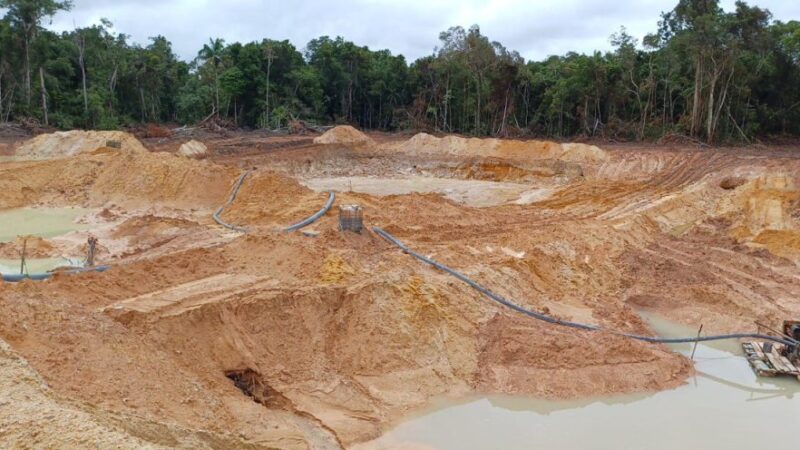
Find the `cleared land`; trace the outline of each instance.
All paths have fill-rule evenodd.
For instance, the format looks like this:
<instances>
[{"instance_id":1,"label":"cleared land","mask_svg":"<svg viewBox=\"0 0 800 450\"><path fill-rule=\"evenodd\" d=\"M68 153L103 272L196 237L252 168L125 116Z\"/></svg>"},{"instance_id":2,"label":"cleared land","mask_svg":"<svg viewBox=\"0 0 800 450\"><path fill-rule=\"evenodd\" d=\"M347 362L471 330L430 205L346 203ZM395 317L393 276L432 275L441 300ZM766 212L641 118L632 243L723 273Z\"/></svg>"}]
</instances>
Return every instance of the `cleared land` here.
<instances>
[{"instance_id":1,"label":"cleared land","mask_svg":"<svg viewBox=\"0 0 800 450\"><path fill-rule=\"evenodd\" d=\"M535 322L501 308L447 275L418 263L368 230L359 235L339 233L334 211L309 227L315 236L275 231L319 210L333 187L339 204L361 204L367 225L379 225L419 252L455 268L515 302L559 317L642 334L653 334L635 310L645 309L694 327L703 322L707 331L755 330L754 319L777 327L785 318L800 317L800 196L794 175L800 172L800 160L788 149L601 148L585 145L375 134L366 139L356 131L335 131L323 138L247 133L196 138L208 147L204 160L175 155L188 138L146 139L143 146L129 136L113 136L123 148L104 148L105 137L43 136L31 142L4 142L0 167L0 209L81 207L80 231L33 241L37 259L83 254L87 232L100 238L99 262L113 266L108 272L55 276L51 281L0 284L0 373L0 442L4 447L30 441L42 447L197 448L346 448L380 435L394 421L435 397L487 393L529 394L545 398L575 398L601 394L654 391L678 386L693 372L690 362L667 348L600 333L581 332ZM210 219L245 169L255 169L222 218L250 229L245 235L220 228ZM0 245L3 259L19 254L20 238Z\"/></svg>"}]
</instances>

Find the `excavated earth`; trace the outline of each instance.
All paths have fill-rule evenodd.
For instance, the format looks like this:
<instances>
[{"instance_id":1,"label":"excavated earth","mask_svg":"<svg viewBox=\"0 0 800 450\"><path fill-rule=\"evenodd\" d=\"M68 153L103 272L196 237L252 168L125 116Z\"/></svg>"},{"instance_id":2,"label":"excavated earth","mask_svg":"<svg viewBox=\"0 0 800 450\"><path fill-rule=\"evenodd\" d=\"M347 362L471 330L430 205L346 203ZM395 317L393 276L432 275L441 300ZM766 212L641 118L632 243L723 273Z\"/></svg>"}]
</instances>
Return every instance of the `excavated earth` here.
<instances>
[{"instance_id":1,"label":"excavated earth","mask_svg":"<svg viewBox=\"0 0 800 450\"><path fill-rule=\"evenodd\" d=\"M79 220L90 229L32 243L39 254L82 250L88 233L100 238L100 262L112 266L106 273L58 274L47 282L0 283L0 448L229 448L266 449L347 448L383 434L393 422L436 397L502 393L557 399L670 389L682 385L693 370L689 360L665 347L540 323L498 306L461 282L404 254L368 229L360 234L338 232L336 208L299 234L279 231L322 208L334 179L338 204L361 204L367 226L380 226L419 252L452 267L519 304L562 318L640 334L653 334L636 311L646 310L710 332L755 331L754 320L773 326L800 314L800 190L800 158L782 149L600 148L582 145L375 134L366 139L347 130L342 144L334 134L321 139L248 133L206 139L207 158L200 161L175 154L186 139L145 140L143 150L123 135L124 147L79 148L70 135L68 150L58 151L58 136L10 145L38 158L13 158L0 164L0 209L78 206L90 211ZM226 230L210 220L241 174L251 169L235 201L221 215L226 222L248 227L248 234ZM18 254L19 241L0 246L6 256Z\"/></svg>"}]
</instances>

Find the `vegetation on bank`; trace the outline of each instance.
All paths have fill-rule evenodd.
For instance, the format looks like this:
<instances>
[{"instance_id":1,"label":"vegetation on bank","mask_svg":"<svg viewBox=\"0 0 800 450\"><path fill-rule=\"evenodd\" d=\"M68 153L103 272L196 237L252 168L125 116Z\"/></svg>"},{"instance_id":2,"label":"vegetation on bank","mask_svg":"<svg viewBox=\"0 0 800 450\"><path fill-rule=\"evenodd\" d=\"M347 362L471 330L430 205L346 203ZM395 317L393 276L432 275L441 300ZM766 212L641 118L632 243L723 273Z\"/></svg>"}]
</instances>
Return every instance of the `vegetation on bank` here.
<instances>
[{"instance_id":1,"label":"vegetation on bank","mask_svg":"<svg viewBox=\"0 0 800 450\"><path fill-rule=\"evenodd\" d=\"M70 0L0 0L6 12L0 23L0 122L32 118L55 127L112 129L150 122L195 123L214 114L241 127L272 128L284 126L293 118L325 123L350 123L368 129L396 130L414 128L483 136L535 135L559 138L579 135L620 139L654 139L669 133L681 133L707 142L748 141L768 135L800 135L800 21L775 21L767 10L738 1L734 11L723 11L716 0L680 0L674 9L663 14L656 30L639 42L622 29L611 37L614 51L589 55L572 53L531 62L482 34L479 27L454 27L440 34L440 44L432 54L411 63L387 50L375 51L340 38L319 37L300 50L288 41L265 40L241 44L211 38L193 61L185 62L176 57L167 38L157 35L146 45L133 44L127 35L114 33L110 22L59 34L43 28L43 23L59 11L72 8Z\"/></svg>"}]
</instances>

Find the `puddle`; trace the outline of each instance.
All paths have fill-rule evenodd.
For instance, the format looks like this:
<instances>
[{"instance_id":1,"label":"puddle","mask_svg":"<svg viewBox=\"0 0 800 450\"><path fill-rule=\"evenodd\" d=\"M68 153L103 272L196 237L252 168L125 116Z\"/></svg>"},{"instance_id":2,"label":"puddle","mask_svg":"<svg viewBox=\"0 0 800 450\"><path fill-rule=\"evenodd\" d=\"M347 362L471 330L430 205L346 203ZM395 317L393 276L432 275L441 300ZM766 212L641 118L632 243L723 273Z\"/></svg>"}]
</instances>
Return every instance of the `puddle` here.
<instances>
[{"instance_id":1,"label":"puddle","mask_svg":"<svg viewBox=\"0 0 800 450\"><path fill-rule=\"evenodd\" d=\"M707 345L698 345L695 356L696 375L680 388L654 394L625 395L576 401L548 401L528 398L496 396L469 399L461 402L441 401L397 426L378 440L364 444L360 449L516 450L541 449L652 449L656 450L713 449L797 449L797 424L800 419L800 382L792 378L768 379L756 377L741 352L738 340ZM655 331L665 336L694 335L697 331L645 314ZM692 343L670 346L688 356L692 350Z\"/></svg>"},{"instance_id":2,"label":"puddle","mask_svg":"<svg viewBox=\"0 0 800 450\"><path fill-rule=\"evenodd\" d=\"M485 207L496 206L510 203L519 204L527 204L543 200L552 195L553 189L535 188L528 184L474 180L468 180L414 176L406 178L341 177L333 178L315 178L302 181L304 185L318 192L332 190L344 192L351 191L379 196L398 195L404 195L412 193L436 193L456 202L475 207Z\"/></svg>"},{"instance_id":3,"label":"puddle","mask_svg":"<svg viewBox=\"0 0 800 450\"><path fill-rule=\"evenodd\" d=\"M76 219L88 213L89 209L77 208L22 208L3 211L0 211L0 243L12 241L18 236L25 235L32 235L47 238L56 237L74 231L88 229L86 225L75 223Z\"/></svg>"},{"instance_id":4,"label":"puddle","mask_svg":"<svg viewBox=\"0 0 800 450\"><path fill-rule=\"evenodd\" d=\"M22 208L3 211L0 211L0 243L9 242L22 235L31 235L46 238L52 238L64 235L71 232L88 229L87 225L76 223L78 218L88 213L89 209L77 208ZM26 261L28 274L43 273L59 267L67 266L82 265L81 258L28 258ZM16 259L0 259L0 273L7 274L20 274L20 261Z\"/></svg>"},{"instance_id":5,"label":"puddle","mask_svg":"<svg viewBox=\"0 0 800 450\"><path fill-rule=\"evenodd\" d=\"M83 266L83 261L79 258L68 259L66 258L43 258L39 259L26 259L27 273L31 274L38 273L44 273L57 268L67 266ZM20 274L20 261L11 259L0 259L0 273L5 274Z\"/></svg>"}]
</instances>

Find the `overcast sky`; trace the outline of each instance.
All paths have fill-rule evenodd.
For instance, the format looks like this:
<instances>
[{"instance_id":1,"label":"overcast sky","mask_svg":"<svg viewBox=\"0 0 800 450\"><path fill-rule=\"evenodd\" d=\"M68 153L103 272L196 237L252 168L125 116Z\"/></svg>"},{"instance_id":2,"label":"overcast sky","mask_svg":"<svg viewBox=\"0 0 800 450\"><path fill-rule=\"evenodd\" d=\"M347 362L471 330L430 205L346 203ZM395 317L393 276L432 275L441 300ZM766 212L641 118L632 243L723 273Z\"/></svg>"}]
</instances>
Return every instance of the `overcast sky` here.
<instances>
[{"instance_id":1,"label":"overcast sky","mask_svg":"<svg viewBox=\"0 0 800 450\"><path fill-rule=\"evenodd\" d=\"M98 23L101 18L107 18L115 24L115 31L130 35L135 42L146 43L149 36L164 35L173 43L175 52L183 59L192 59L209 37L220 37L229 42L247 42L264 38L289 39L301 50L311 39L324 35L341 36L358 44L403 54L411 61L431 53L438 44L438 33L452 26L479 24L484 34L529 59L540 59L553 54L563 54L570 50L587 53L610 48L608 37L622 25L637 39L655 30L660 13L673 8L678 0L372 0L224 0L75 0L72 11L58 14L48 28L60 31ZM750 2L770 9L774 17L783 21L800 20L800 0L759 0ZM725 10L733 9L734 0L722 0Z\"/></svg>"}]
</instances>

